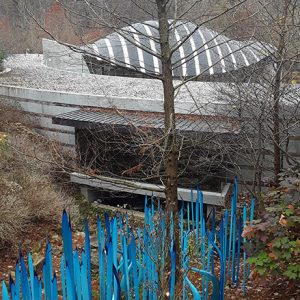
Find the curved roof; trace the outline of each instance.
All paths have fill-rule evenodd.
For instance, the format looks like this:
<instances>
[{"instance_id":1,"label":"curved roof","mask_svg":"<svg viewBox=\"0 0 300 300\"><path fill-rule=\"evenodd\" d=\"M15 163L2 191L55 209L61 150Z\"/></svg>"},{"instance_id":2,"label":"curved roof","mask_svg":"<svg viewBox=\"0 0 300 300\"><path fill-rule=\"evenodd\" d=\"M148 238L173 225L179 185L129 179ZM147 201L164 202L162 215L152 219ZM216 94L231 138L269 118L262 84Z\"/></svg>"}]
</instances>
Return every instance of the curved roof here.
<instances>
[{"instance_id":1,"label":"curved roof","mask_svg":"<svg viewBox=\"0 0 300 300\"><path fill-rule=\"evenodd\" d=\"M195 23L184 21L177 21L173 26L170 33L170 42L173 47L180 43L186 36L191 35L172 55L173 69L173 77L189 77L199 75L211 75L220 74L247 67L260 61L275 50L271 45L254 42L242 42L228 39L228 38L202 26L197 29ZM147 21L142 23L137 23L121 29L90 45L94 54L98 55L102 58L111 62L128 68L135 69L146 74L161 74L162 71L160 59L155 54L160 55L160 46L158 42L158 21Z\"/></svg>"}]
</instances>

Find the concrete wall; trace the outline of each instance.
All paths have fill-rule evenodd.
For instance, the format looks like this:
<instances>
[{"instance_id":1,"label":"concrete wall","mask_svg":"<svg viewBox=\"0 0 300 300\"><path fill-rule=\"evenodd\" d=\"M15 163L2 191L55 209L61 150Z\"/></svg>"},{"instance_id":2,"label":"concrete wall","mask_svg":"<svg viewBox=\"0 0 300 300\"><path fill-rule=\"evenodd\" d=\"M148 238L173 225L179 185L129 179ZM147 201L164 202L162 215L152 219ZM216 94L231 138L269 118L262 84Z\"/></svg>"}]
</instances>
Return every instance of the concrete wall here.
<instances>
[{"instance_id":1,"label":"concrete wall","mask_svg":"<svg viewBox=\"0 0 300 300\"><path fill-rule=\"evenodd\" d=\"M71 127L52 124L52 117L60 114L78 109L82 107L100 107L107 108L116 107L120 109L139 110L159 112L163 112L163 102L159 100L140 98L110 97L99 95L83 94L44 90L31 89L27 88L3 85L0 84L0 95L21 108L27 113L36 117L39 123L38 129L40 133L44 134L56 141L62 142L66 146L74 148L75 144L75 129ZM290 139L288 150L294 157L300 161L300 132L296 132ZM189 102L176 102L176 112L181 113L185 113L188 111L195 111L195 103L191 101ZM241 170L246 180L252 180L253 176L253 169L248 162L241 162ZM265 158L271 168L272 161L270 156ZM284 167L288 166L287 160L284 158ZM267 172L264 176L271 176L271 172Z\"/></svg>"},{"instance_id":2,"label":"concrete wall","mask_svg":"<svg viewBox=\"0 0 300 300\"><path fill-rule=\"evenodd\" d=\"M7 100L21 108L25 112L37 117L39 122L40 127L44 127L43 132L55 140L62 142L68 146L74 146L75 142L75 132L74 128L67 126L61 126L52 124L52 117L60 114L79 109L83 107L96 107L109 108L116 107L120 109L124 109L138 111L142 111L163 112L163 104L162 100L139 98L113 97L107 97L103 95L82 94L76 93L56 91L45 90L3 85L0 84L0 96L5 97ZM175 102L175 108L177 113L185 113L193 111L197 111L193 100L184 102Z\"/></svg>"},{"instance_id":3,"label":"concrete wall","mask_svg":"<svg viewBox=\"0 0 300 300\"><path fill-rule=\"evenodd\" d=\"M90 73L82 54L75 52L71 50L66 46L60 44L52 40L46 39L42 39L43 52L44 64L49 67L62 70L83 73Z\"/></svg>"}]
</instances>

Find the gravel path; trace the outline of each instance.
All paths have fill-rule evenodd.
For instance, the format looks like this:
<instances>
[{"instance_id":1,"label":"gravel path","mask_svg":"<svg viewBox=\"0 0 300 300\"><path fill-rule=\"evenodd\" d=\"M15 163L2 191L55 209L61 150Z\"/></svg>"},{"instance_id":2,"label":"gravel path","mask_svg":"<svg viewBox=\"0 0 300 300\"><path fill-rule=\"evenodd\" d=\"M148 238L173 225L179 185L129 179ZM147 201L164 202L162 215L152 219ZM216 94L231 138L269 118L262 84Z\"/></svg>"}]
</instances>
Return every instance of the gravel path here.
<instances>
[{"instance_id":1,"label":"gravel path","mask_svg":"<svg viewBox=\"0 0 300 300\"><path fill-rule=\"evenodd\" d=\"M26 87L30 88L61 91L72 92L84 94L90 94L110 96L118 96L134 98L163 99L163 94L162 83L158 80L98 75L70 72L58 70L46 67L42 64L43 60L43 55L31 54L18 54L10 57L5 63L5 67L13 69L8 73L0 76L0 84ZM190 82L187 86L180 89L176 97L176 101L191 101L195 99L200 102L205 103L210 102L216 98L213 83Z\"/></svg>"}]
</instances>

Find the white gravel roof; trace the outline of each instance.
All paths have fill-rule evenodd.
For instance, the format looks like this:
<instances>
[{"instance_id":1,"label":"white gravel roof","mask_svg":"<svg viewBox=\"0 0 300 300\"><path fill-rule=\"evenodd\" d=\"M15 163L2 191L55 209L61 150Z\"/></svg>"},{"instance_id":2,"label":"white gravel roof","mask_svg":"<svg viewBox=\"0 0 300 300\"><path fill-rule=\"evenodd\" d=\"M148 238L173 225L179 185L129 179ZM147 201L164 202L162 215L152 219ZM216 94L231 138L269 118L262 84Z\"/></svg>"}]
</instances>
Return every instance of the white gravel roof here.
<instances>
[{"instance_id":1,"label":"white gravel roof","mask_svg":"<svg viewBox=\"0 0 300 300\"><path fill-rule=\"evenodd\" d=\"M19 86L29 88L60 91L77 93L110 96L118 96L132 98L138 98L163 100L163 89L161 81L153 79L134 78L111 76L97 75L82 73L76 73L49 68L43 65L43 55L33 54L20 54L9 57L5 63L5 67L12 68L11 72L0 75L0 84L6 85ZM186 86L182 86L176 93L176 101L189 102L195 100L200 103L205 103L218 102L215 83L193 82L189 82ZM222 84L218 83L219 88Z\"/></svg>"}]
</instances>

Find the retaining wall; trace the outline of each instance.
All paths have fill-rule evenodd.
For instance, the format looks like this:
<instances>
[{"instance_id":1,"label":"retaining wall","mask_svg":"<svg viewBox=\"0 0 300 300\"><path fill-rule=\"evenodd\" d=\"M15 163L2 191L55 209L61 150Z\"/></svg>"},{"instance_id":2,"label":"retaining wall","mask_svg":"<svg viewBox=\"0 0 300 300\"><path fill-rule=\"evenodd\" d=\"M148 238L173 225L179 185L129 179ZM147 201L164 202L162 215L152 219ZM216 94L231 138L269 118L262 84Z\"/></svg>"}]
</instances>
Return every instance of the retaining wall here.
<instances>
[{"instance_id":1,"label":"retaining wall","mask_svg":"<svg viewBox=\"0 0 300 300\"><path fill-rule=\"evenodd\" d=\"M21 108L25 112L37 117L41 126L46 134L55 140L62 142L68 146L74 146L75 142L75 132L74 128L66 126L59 126L52 123L52 117L84 107L110 108L114 107L121 109L140 111L163 112L163 100L141 98L109 97L102 95L83 94L66 92L27 88L5 85L0 85L0 96L5 97L7 100ZM194 101L188 101L184 102L175 102L175 108L177 113L185 114L193 111L197 111ZM210 110L220 110L217 103Z\"/></svg>"}]
</instances>

